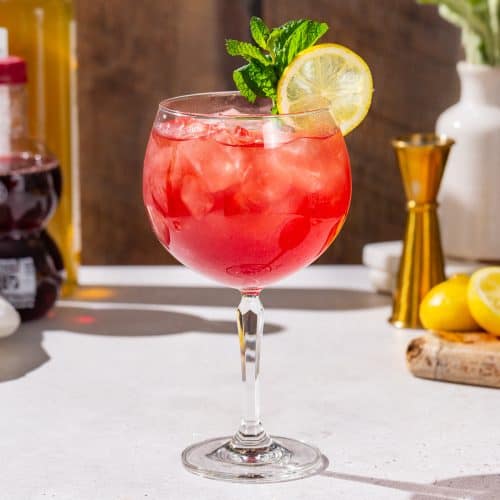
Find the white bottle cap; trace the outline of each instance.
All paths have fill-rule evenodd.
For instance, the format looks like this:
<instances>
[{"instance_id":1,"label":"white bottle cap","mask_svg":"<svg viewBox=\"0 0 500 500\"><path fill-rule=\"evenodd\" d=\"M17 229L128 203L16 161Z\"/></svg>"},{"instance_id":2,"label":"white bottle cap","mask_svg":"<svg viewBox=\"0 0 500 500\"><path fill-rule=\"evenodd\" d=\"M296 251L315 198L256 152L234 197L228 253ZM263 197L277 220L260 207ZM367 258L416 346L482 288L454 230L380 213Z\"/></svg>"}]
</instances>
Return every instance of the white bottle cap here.
<instances>
[{"instance_id":1,"label":"white bottle cap","mask_svg":"<svg viewBox=\"0 0 500 500\"><path fill-rule=\"evenodd\" d=\"M8 40L8 32L6 28L4 28L0 27L0 57L6 57L9 55Z\"/></svg>"}]
</instances>

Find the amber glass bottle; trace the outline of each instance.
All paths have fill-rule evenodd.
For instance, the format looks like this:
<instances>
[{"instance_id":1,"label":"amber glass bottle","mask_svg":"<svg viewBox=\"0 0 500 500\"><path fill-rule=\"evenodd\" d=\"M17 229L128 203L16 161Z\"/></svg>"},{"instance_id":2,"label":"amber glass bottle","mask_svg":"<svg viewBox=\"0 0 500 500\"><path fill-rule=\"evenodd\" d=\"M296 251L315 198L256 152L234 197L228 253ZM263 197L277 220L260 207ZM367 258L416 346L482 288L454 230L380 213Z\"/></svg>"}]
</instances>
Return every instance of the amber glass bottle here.
<instances>
[{"instance_id":1,"label":"amber glass bottle","mask_svg":"<svg viewBox=\"0 0 500 500\"><path fill-rule=\"evenodd\" d=\"M8 30L9 53L26 59L28 70L29 116L30 134L46 144L59 160L63 179L63 190L58 209L49 225L49 231L56 241L63 255L67 276L67 285L76 284L81 245L80 241L78 155L78 133L76 83L76 34L73 13L73 2L69 0L0 0L0 26Z\"/></svg>"}]
</instances>

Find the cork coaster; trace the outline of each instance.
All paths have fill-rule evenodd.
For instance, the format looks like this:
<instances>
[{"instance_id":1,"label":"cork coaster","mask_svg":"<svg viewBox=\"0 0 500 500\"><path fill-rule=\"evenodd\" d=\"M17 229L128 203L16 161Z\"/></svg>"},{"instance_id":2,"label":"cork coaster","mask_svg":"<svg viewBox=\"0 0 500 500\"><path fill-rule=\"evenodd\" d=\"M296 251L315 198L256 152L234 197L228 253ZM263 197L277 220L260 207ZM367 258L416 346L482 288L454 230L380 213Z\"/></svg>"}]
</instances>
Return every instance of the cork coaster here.
<instances>
[{"instance_id":1,"label":"cork coaster","mask_svg":"<svg viewBox=\"0 0 500 500\"><path fill-rule=\"evenodd\" d=\"M500 388L500 338L483 332L471 333L450 333L428 333L411 341L407 349L407 363L412 374L418 377L451 382Z\"/></svg>"}]
</instances>

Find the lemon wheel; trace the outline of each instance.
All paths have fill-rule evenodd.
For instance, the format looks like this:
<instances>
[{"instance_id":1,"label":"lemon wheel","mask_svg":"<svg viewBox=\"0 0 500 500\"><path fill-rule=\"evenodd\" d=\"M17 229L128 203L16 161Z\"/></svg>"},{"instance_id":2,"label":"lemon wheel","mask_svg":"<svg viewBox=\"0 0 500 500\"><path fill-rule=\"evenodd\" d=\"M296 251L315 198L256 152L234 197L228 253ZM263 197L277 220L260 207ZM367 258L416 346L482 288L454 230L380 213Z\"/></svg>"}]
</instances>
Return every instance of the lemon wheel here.
<instances>
[{"instance_id":1,"label":"lemon wheel","mask_svg":"<svg viewBox=\"0 0 500 500\"><path fill-rule=\"evenodd\" d=\"M341 45L335 44L321 44L309 48L299 53L286 69L278 83L277 94L277 104L279 113L291 113L311 110L328 107L341 131L346 135L361 123L367 114L371 104L373 91L373 80L369 67L361 57L351 50Z\"/></svg>"}]
</instances>

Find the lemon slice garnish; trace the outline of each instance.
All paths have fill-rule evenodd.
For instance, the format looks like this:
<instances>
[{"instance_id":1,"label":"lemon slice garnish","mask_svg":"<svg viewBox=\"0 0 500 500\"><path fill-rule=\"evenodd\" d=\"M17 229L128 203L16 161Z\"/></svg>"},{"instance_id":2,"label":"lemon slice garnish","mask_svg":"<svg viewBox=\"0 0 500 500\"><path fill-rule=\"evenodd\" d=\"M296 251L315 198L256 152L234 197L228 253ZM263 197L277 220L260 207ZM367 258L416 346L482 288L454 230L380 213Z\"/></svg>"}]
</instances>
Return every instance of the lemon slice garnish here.
<instances>
[{"instance_id":1,"label":"lemon slice garnish","mask_svg":"<svg viewBox=\"0 0 500 500\"><path fill-rule=\"evenodd\" d=\"M346 47L336 44L320 44L309 48L299 53L287 67L278 83L277 94L277 104L279 113L290 113L313 110L328 107L341 131L346 135L361 123L367 114L371 104L373 91L373 81L369 67L361 57Z\"/></svg>"}]
</instances>

